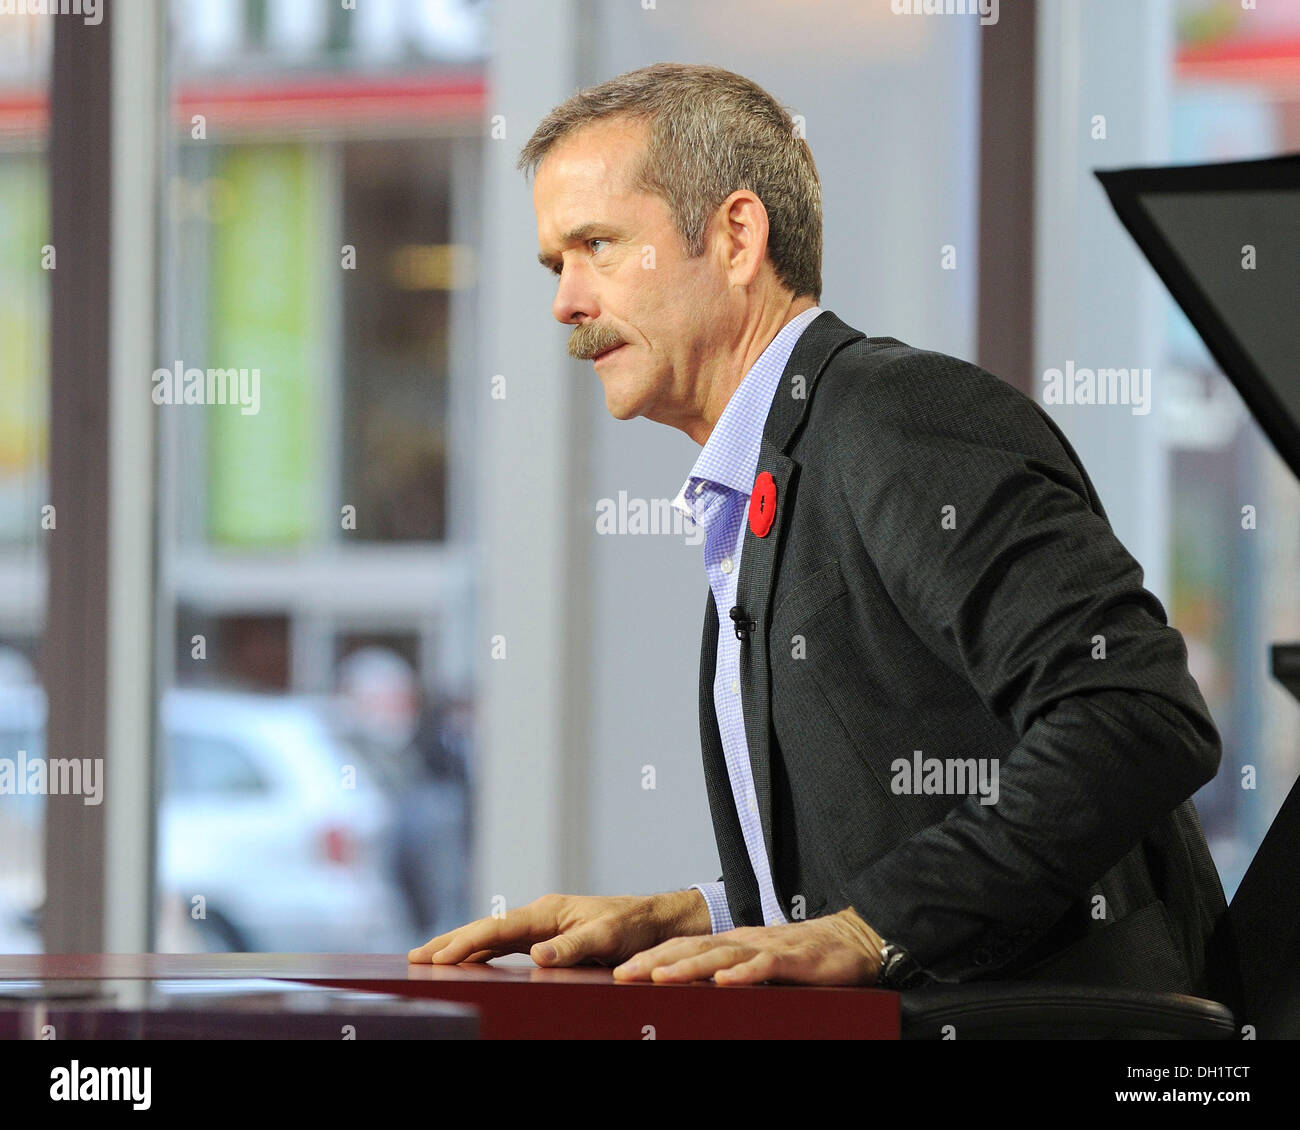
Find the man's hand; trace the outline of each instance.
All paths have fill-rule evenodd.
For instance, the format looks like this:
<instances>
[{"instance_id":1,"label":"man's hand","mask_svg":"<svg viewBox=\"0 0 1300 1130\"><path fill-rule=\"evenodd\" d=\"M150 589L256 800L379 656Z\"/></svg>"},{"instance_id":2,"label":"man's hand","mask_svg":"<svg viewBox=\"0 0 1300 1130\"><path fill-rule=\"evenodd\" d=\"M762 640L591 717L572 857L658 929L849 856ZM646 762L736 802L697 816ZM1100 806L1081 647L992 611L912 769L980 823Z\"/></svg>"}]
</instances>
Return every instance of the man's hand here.
<instances>
[{"instance_id":1,"label":"man's hand","mask_svg":"<svg viewBox=\"0 0 1300 1130\"><path fill-rule=\"evenodd\" d=\"M582 963L616 964L669 938L710 932L710 921L705 900L697 889L646 896L594 896L546 895L500 916L480 919L435 938L407 954L411 963L453 964L463 962L482 962L504 954L528 952L539 966L569 966Z\"/></svg>"},{"instance_id":2,"label":"man's hand","mask_svg":"<svg viewBox=\"0 0 1300 1130\"><path fill-rule=\"evenodd\" d=\"M616 981L650 980L661 984L712 978L720 985L749 984L770 980L788 983L832 985L873 985L879 973L883 940L851 907L833 915L779 926L737 928L714 936L674 938L639 954L613 971Z\"/></svg>"}]
</instances>

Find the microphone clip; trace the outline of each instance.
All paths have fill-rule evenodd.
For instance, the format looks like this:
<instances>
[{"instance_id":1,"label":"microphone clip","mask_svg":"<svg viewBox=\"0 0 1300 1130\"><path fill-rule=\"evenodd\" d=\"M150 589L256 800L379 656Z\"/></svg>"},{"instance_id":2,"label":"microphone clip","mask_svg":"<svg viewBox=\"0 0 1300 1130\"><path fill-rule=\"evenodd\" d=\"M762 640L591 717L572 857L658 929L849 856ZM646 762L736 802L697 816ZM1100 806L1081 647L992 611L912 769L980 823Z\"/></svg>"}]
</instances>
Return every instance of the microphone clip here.
<instances>
[{"instance_id":1,"label":"microphone clip","mask_svg":"<svg viewBox=\"0 0 1300 1130\"><path fill-rule=\"evenodd\" d=\"M745 643L748 632L757 630L758 626L757 621L748 619L738 604L732 608L729 614L734 623L734 628L737 639Z\"/></svg>"}]
</instances>

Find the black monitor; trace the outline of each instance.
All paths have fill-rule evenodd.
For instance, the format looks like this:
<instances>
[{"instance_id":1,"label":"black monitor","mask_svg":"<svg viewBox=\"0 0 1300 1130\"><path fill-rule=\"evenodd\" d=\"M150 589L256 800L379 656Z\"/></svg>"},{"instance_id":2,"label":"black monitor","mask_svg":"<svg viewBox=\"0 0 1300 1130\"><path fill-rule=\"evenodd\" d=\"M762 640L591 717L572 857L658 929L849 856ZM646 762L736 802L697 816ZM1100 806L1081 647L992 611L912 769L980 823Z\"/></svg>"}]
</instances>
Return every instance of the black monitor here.
<instances>
[{"instance_id":1,"label":"black monitor","mask_svg":"<svg viewBox=\"0 0 1300 1130\"><path fill-rule=\"evenodd\" d=\"M1096 173L1120 218L1293 473L1300 479L1300 153L1271 159L1209 165L1115 170Z\"/></svg>"}]
</instances>

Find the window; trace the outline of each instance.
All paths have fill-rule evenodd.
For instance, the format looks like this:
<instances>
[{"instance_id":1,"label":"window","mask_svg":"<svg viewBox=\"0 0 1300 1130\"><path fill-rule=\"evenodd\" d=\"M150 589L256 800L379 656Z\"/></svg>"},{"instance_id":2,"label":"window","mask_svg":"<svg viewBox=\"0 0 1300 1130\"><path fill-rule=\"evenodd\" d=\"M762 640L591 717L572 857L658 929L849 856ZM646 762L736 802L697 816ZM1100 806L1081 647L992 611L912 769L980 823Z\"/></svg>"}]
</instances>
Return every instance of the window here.
<instances>
[{"instance_id":1,"label":"window","mask_svg":"<svg viewBox=\"0 0 1300 1130\"><path fill-rule=\"evenodd\" d=\"M166 760L164 768L167 794L192 799L230 797L234 799L242 795L254 795L269 792L270 786L247 751L232 742L197 734L180 732L169 736L165 740Z\"/></svg>"}]
</instances>

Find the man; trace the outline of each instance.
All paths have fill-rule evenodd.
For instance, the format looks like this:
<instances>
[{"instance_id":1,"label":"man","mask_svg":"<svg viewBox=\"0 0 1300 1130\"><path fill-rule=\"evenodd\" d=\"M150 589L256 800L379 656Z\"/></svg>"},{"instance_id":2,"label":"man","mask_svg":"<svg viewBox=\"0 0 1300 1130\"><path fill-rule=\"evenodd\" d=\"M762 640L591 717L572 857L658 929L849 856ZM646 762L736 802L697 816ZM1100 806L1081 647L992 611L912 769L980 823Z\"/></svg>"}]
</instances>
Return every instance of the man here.
<instances>
[{"instance_id":1,"label":"man","mask_svg":"<svg viewBox=\"0 0 1300 1130\"><path fill-rule=\"evenodd\" d=\"M1186 648L1115 535L1071 446L1033 401L971 364L882 337L868 338L820 307L821 199L813 158L785 111L754 83L718 68L661 64L578 94L547 116L523 151L519 167L533 169L541 262L556 274L555 319L574 326L568 352L593 361L615 418L642 416L681 429L704 447L676 502L704 528L708 583L700 684L702 750L723 877L681 892L606 898L554 895L439 936L409 954L412 961L461 962L527 950L538 964L613 963L618 980L908 984L1037 977L1171 991L1202 990L1207 939L1225 900L1189 797L1218 767L1221 741L1186 664Z\"/></svg>"}]
</instances>

